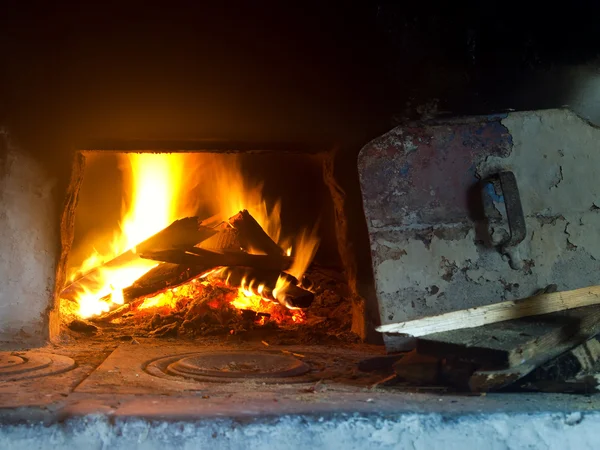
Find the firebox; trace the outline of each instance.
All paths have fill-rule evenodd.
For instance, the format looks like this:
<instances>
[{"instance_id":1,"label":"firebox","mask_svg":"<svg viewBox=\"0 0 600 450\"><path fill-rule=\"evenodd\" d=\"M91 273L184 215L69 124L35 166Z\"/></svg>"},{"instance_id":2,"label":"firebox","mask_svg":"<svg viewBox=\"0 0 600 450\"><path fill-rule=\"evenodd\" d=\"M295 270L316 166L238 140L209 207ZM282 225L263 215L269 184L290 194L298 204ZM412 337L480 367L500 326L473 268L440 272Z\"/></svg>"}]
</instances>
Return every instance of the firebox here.
<instances>
[{"instance_id":1,"label":"firebox","mask_svg":"<svg viewBox=\"0 0 600 450\"><path fill-rule=\"evenodd\" d=\"M331 172L331 152L306 151L232 150L228 147L208 151L144 150L129 148L123 151L108 149L82 150L76 154L71 186L62 221L62 239L65 246L59 269L66 277L65 286L57 293L63 333L101 334L121 339L146 337L190 339L211 336L260 334L262 342L296 339L298 343L323 341L329 339L355 343L364 337L364 328L352 326L363 321L359 298L349 287L343 262L338 249L338 219L344 205L336 205L337 186Z\"/></svg>"}]
</instances>

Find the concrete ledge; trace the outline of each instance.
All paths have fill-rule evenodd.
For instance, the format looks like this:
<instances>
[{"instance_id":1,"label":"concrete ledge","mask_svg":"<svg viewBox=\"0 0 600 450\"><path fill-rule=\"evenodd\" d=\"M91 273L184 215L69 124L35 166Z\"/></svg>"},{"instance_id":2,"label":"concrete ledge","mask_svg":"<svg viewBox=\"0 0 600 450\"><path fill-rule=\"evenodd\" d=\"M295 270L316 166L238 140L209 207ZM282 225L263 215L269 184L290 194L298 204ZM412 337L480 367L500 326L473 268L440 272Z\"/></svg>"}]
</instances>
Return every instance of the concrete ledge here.
<instances>
[{"instance_id":1,"label":"concrete ledge","mask_svg":"<svg viewBox=\"0 0 600 450\"><path fill-rule=\"evenodd\" d=\"M377 390L370 392L340 394L317 393L283 397L264 392L259 396L246 391L233 396L121 396L109 395L93 396L72 394L63 402L28 408L4 408L0 410L0 448L8 450L63 449L162 449L167 448L198 449L202 448L231 449L388 449L400 448L429 449L590 449L600 448L600 396L580 396L537 394L499 394L483 396L444 395Z\"/></svg>"},{"instance_id":2,"label":"concrete ledge","mask_svg":"<svg viewBox=\"0 0 600 450\"><path fill-rule=\"evenodd\" d=\"M326 416L285 416L274 419L264 418L243 421L226 419L175 422L134 418L114 418L108 415L88 415L49 425L40 422L3 426L0 430L0 447L7 450L62 449L85 448L89 450L100 449L155 449L174 448L263 449L267 450L284 449L393 449L397 448L461 450L473 448L488 449L598 449L600 441L597 430L600 425L600 412L587 413L568 413L492 414L473 414L461 416L449 416L441 414L426 414L404 413L398 415L356 414Z\"/></svg>"}]
</instances>

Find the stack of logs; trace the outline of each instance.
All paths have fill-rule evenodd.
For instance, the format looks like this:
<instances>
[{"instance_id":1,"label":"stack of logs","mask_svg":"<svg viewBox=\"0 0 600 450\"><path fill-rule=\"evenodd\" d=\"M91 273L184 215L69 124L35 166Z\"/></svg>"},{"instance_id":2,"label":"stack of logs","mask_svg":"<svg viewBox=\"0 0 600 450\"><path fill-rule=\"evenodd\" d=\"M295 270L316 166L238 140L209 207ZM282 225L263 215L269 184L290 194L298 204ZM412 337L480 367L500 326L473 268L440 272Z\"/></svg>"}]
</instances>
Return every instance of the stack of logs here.
<instances>
[{"instance_id":1,"label":"stack of logs","mask_svg":"<svg viewBox=\"0 0 600 450\"><path fill-rule=\"evenodd\" d=\"M293 263L293 258L285 255L285 251L271 239L246 209L231 217L212 226L215 217L204 220L194 217L180 219L150 238L137 245L134 250L130 250L84 275L66 287L61 293L61 299L75 300L78 292L84 289L92 290L101 268L117 268L131 263L140 258L156 261L160 263L123 291L124 304L104 314L99 318L108 320L123 313L141 303L146 298L186 283L193 278L208 272L227 281L227 285L235 288L244 287L268 301L276 301L288 308L308 308L314 300L314 294L303 287L301 282L286 272ZM285 281L286 289L274 289L279 278ZM225 268L215 272L215 268ZM262 285L260 292L256 289ZM250 286L248 279L253 281Z\"/></svg>"}]
</instances>

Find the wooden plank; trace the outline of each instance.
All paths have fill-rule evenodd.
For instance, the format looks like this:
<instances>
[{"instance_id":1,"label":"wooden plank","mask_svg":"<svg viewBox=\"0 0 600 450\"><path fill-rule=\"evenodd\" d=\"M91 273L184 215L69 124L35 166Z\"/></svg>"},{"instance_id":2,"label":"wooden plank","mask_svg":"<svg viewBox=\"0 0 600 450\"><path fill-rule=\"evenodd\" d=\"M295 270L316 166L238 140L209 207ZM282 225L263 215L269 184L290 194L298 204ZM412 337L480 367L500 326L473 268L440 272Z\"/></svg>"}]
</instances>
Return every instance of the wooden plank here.
<instances>
[{"instance_id":1,"label":"wooden plank","mask_svg":"<svg viewBox=\"0 0 600 450\"><path fill-rule=\"evenodd\" d=\"M417 343L418 353L450 359L456 359L473 363L478 370L499 370L529 364L534 368L587 340L600 332L600 306L594 305L581 308L533 317L522 318L504 322L491 324L480 327L433 334L419 339Z\"/></svg>"},{"instance_id":2,"label":"wooden plank","mask_svg":"<svg viewBox=\"0 0 600 450\"><path fill-rule=\"evenodd\" d=\"M472 391L481 392L495 391L518 382L517 388L523 388L527 390L539 390L559 392L571 391L575 388L579 389L583 386L585 391L590 389L588 376L596 373L600 362L600 341L598 335L572 348L568 341L558 345L542 355L519 366L497 371L475 371L470 377L469 386ZM582 380L587 381L581 385Z\"/></svg>"},{"instance_id":3,"label":"wooden plank","mask_svg":"<svg viewBox=\"0 0 600 450\"><path fill-rule=\"evenodd\" d=\"M415 350L404 355L405 356L393 365L394 372L404 381L416 384L422 384L429 385L438 383L440 381L441 367L441 359L417 353Z\"/></svg>"},{"instance_id":4,"label":"wooden plank","mask_svg":"<svg viewBox=\"0 0 600 450\"><path fill-rule=\"evenodd\" d=\"M527 381L542 380L564 381L574 379L578 379L588 375L597 373L600 368L600 336L597 335L592 338L573 348L563 353L558 357L550 360L544 364L538 367L527 377Z\"/></svg>"},{"instance_id":5,"label":"wooden plank","mask_svg":"<svg viewBox=\"0 0 600 450\"><path fill-rule=\"evenodd\" d=\"M405 334L417 337L437 333L462 329L473 328L489 324L520 318L552 313L587 306L600 304L600 286L594 286L563 292L547 293L524 299L504 302L461 310L404 322L383 325L378 327L377 331L384 333L397 334Z\"/></svg>"},{"instance_id":6,"label":"wooden plank","mask_svg":"<svg viewBox=\"0 0 600 450\"><path fill-rule=\"evenodd\" d=\"M491 371L477 371L472 374L468 381L468 387L473 392L491 392L499 390L515 383L535 369L535 365L526 363L519 366L501 370Z\"/></svg>"}]
</instances>

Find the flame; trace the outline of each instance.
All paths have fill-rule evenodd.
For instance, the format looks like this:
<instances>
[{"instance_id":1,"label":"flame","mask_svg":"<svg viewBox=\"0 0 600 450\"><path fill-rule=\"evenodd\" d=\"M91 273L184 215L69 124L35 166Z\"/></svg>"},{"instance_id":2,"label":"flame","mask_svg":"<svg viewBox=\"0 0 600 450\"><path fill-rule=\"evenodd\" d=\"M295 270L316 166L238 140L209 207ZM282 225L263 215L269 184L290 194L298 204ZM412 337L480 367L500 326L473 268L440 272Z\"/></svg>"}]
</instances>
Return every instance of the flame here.
<instances>
[{"instance_id":1,"label":"flame","mask_svg":"<svg viewBox=\"0 0 600 450\"><path fill-rule=\"evenodd\" d=\"M259 295L256 295L246 287L240 287L236 295L230 303L234 307L241 310L250 310L257 313L268 314L273 321L280 322L285 320L286 314L291 314L291 320L296 323L301 323L305 321L305 315L303 311L295 309L295 310L283 308L278 303L266 300ZM257 320L257 324L262 325L266 324L267 320L266 316L260 316ZM258 290L262 290L261 287L265 286L259 285ZM289 321L290 316L287 316Z\"/></svg>"},{"instance_id":2,"label":"flame","mask_svg":"<svg viewBox=\"0 0 600 450\"><path fill-rule=\"evenodd\" d=\"M78 315L85 318L108 311L112 306L122 304L124 300L122 290L127 287L158 264L157 262L135 258L115 268L98 267L103 263L112 259L130 249L135 253L135 246L164 228L177 219L186 215L180 206L181 202L176 201L180 198L186 155L178 154L129 154L120 155L120 167L124 174L125 184L130 186L129 191L125 190L122 210L123 217L118 230L114 235L110 246L111 250L107 255L101 255L95 250L74 273L71 279L95 266L99 268L93 279L97 287L92 290L86 289L79 293L77 300L79 305Z\"/></svg>"},{"instance_id":3,"label":"flame","mask_svg":"<svg viewBox=\"0 0 600 450\"><path fill-rule=\"evenodd\" d=\"M297 236L295 246L294 259L291 267L287 272L291 275L300 280L308 268L316 253L320 242L318 235L318 225L315 225L311 231L305 229Z\"/></svg>"},{"instance_id":4,"label":"flame","mask_svg":"<svg viewBox=\"0 0 600 450\"><path fill-rule=\"evenodd\" d=\"M316 225L311 231L303 230L296 239L294 259L291 267L287 272L298 280L301 280L304 274L308 268L314 257L318 248L320 241L318 235L318 226ZM276 297L287 289L290 285L289 279L282 276L279 276L272 294ZM289 247L287 255L291 255L292 247Z\"/></svg>"},{"instance_id":5,"label":"flame","mask_svg":"<svg viewBox=\"0 0 600 450\"><path fill-rule=\"evenodd\" d=\"M269 207L263 196L263 183L253 183L243 176L240 158L236 155L202 155L202 169L203 177L207 182L204 194L206 201L210 203L213 213L219 213L224 220L245 209L250 213L274 242L279 243L281 232L281 223L280 219L281 209L281 201L279 200Z\"/></svg>"},{"instance_id":6,"label":"flame","mask_svg":"<svg viewBox=\"0 0 600 450\"><path fill-rule=\"evenodd\" d=\"M295 258L289 273L299 279L307 269L315 254L319 243L315 227L312 231L306 230L293 240L281 241L281 201L268 204L263 197L263 184L250 182L243 174L240 158L235 155L181 154L119 154L120 167L123 172L123 189L122 218L112 240L109 251L104 255L93 249L88 258L72 273L71 280L93 268L97 268L94 277L95 286L82 290L77 297L78 307L76 314L84 318L100 314L124 303L123 290L159 263L135 257L118 267L107 267L102 265L129 250L134 254L138 244L166 227L176 220L188 216L196 215L199 209L203 208L225 220L245 209L249 212L271 238ZM270 313L281 305L265 300L261 295L266 287L252 285L253 281L244 280L231 304L237 308ZM178 300L190 294L190 286L208 283L209 272L181 287L168 290L145 300L138 309L162 307L174 308ZM283 292L288 286L285 278L280 278L274 292ZM304 314L300 311L292 311L294 321L302 321ZM182 191L184 186L189 190L198 190L191 193ZM195 199L195 203L190 203L188 199Z\"/></svg>"},{"instance_id":7,"label":"flame","mask_svg":"<svg viewBox=\"0 0 600 450\"><path fill-rule=\"evenodd\" d=\"M113 243L114 249L113 253L119 254L134 247L139 243L165 228L174 221L186 215L180 208L181 189L186 165L186 155L180 154L127 154L126 158L130 166L131 186L132 186L129 205L124 204L125 213L121 225L122 232Z\"/></svg>"}]
</instances>

